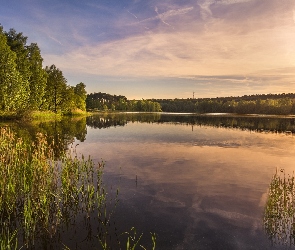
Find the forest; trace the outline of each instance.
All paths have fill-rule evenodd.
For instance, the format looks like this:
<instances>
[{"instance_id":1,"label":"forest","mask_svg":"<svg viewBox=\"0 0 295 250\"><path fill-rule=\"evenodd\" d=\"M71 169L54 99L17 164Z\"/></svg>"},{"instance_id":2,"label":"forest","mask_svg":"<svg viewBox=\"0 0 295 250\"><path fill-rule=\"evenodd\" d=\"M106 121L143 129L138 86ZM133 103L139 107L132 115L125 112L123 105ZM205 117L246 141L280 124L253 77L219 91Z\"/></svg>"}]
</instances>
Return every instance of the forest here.
<instances>
[{"instance_id":1,"label":"forest","mask_svg":"<svg viewBox=\"0 0 295 250\"><path fill-rule=\"evenodd\" d=\"M284 115L295 114L295 94L291 93L287 94L283 93L284 94L273 94L253 95L238 97L205 98L191 99L193 98L185 99L162 99L152 100L159 102L163 112L182 112L205 113L226 113L249 114L271 114Z\"/></svg>"},{"instance_id":2,"label":"forest","mask_svg":"<svg viewBox=\"0 0 295 250\"><path fill-rule=\"evenodd\" d=\"M104 111L109 110L116 111L114 110L121 111L132 111L153 112L159 112L161 111L161 107L160 103L154 101L141 99L143 100L129 100L124 96L118 95L120 96L112 95L108 94L99 92L100 93L92 93L87 95L86 101L86 105L88 110L100 110Z\"/></svg>"},{"instance_id":3,"label":"forest","mask_svg":"<svg viewBox=\"0 0 295 250\"><path fill-rule=\"evenodd\" d=\"M36 43L27 44L27 37L22 34L17 32L11 28L7 33L0 25L0 112L23 114L32 111L49 111L63 113L70 113L76 110L86 111L86 85L82 82L74 86L68 85L66 79L63 75L62 71L54 65L43 67L43 60L40 49Z\"/></svg>"}]
</instances>

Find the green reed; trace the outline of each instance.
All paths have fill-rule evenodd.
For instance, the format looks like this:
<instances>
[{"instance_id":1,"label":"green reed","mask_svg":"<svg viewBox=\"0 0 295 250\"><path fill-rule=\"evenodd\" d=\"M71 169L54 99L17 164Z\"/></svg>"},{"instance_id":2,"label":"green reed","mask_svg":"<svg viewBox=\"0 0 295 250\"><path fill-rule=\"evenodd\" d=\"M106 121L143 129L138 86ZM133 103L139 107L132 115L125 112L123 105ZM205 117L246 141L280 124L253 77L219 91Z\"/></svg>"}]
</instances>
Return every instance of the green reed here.
<instances>
[{"instance_id":1,"label":"green reed","mask_svg":"<svg viewBox=\"0 0 295 250\"><path fill-rule=\"evenodd\" d=\"M106 196L103 190L101 180L102 171L104 164L102 163L94 164L90 158L78 158L70 152L63 154L58 161L55 158L53 148L54 144L48 145L46 136L39 133L36 137L36 141L33 143L26 142L19 138L8 128L0 128L0 223L2 226L0 233L0 239L1 249L11 249L16 247L19 242L28 247L34 244L36 237L43 236L51 237L55 235L61 224L66 222L70 222L80 210L89 213L95 208L99 209L104 204Z\"/></svg>"},{"instance_id":2,"label":"green reed","mask_svg":"<svg viewBox=\"0 0 295 250\"><path fill-rule=\"evenodd\" d=\"M273 177L269 189L268 198L265 209L264 214L264 227L266 232L271 240L275 244L284 244L295 245L295 181L294 176L286 176L284 170L279 171Z\"/></svg>"}]
</instances>

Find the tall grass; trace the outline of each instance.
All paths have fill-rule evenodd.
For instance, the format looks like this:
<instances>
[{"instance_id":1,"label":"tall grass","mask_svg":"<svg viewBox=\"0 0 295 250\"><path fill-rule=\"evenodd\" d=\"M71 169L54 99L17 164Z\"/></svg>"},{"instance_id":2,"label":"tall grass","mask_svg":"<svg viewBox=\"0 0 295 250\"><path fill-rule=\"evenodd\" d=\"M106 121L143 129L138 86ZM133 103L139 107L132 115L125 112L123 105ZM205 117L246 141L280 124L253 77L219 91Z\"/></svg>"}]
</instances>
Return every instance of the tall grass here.
<instances>
[{"instance_id":1,"label":"tall grass","mask_svg":"<svg viewBox=\"0 0 295 250\"><path fill-rule=\"evenodd\" d=\"M37 121L48 120L60 120L62 118L62 114L61 113L57 113L50 111L32 111L28 113L27 113L24 118L26 119L39 120Z\"/></svg>"},{"instance_id":2,"label":"tall grass","mask_svg":"<svg viewBox=\"0 0 295 250\"><path fill-rule=\"evenodd\" d=\"M270 239L274 244L280 244L295 245L295 180L294 176L286 175L283 169L274 175L270 184L268 195L268 199L266 205L264 213L264 228Z\"/></svg>"},{"instance_id":3,"label":"tall grass","mask_svg":"<svg viewBox=\"0 0 295 250\"><path fill-rule=\"evenodd\" d=\"M104 164L102 163L95 165L90 158L78 158L69 153L64 153L58 161L55 158L53 148L55 141L49 146L45 136L39 133L35 142L32 143L24 141L16 136L9 128L0 128L0 223L2 226L0 230L0 239L1 249L13 249L21 245L27 247L34 246L36 238L45 237L49 238L55 235L61 224L68 222L80 211L84 211L89 214L94 208L98 209L103 207L106 199L105 191L102 187L101 179L102 171Z\"/></svg>"}]
</instances>

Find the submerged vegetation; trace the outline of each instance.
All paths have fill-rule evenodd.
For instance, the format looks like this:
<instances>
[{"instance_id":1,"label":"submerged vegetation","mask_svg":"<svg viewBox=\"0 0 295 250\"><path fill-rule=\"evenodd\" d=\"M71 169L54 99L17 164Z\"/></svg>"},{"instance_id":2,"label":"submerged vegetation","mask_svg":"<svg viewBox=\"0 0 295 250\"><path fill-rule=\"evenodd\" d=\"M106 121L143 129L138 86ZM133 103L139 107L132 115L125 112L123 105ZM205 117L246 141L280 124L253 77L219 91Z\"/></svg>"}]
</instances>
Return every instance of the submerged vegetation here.
<instances>
[{"instance_id":1,"label":"submerged vegetation","mask_svg":"<svg viewBox=\"0 0 295 250\"><path fill-rule=\"evenodd\" d=\"M54 144L59 142L52 140L52 144L48 144L48 138L39 132L36 136L36 141L32 143L17 137L11 129L3 127L0 131L0 221L1 226L0 233L0 249L37 248L62 248L69 249L71 242L65 236L66 234L77 235L76 224L82 223L85 227L85 238L75 243L75 247L79 247L79 244L89 244L88 248L99 246L103 249L109 249L115 245L121 248L120 235L117 231L116 227L112 228L110 220L118 198L110 199L102 183L103 162L96 164L89 158L77 157L74 148L66 153L61 154L57 160L54 151ZM126 245L127 249L135 249L135 246L140 246L139 242L140 238L135 237L132 233L124 233L123 238L127 234ZM155 248L155 234L152 238ZM95 226L95 230L91 229Z\"/></svg>"}]
</instances>

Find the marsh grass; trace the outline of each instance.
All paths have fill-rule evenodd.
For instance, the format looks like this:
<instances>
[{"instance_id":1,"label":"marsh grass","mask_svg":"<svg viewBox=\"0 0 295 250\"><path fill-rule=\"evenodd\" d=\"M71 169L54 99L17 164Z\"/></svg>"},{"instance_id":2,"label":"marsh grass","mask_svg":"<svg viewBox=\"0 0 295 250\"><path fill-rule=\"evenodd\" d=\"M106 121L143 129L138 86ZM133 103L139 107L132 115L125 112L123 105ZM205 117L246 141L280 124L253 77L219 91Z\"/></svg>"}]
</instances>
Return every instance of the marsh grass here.
<instances>
[{"instance_id":1,"label":"marsh grass","mask_svg":"<svg viewBox=\"0 0 295 250\"><path fill-rule=\"evenodd\" d=\"M104 166L103 162L95 165L90 158L78 158L70 152L63 154L58 161L55 158L53 148L54 141L49 146L44 135L38 133L36 141L32 143L24 141L16 136L9 128L1 128L0 134L0 223L2 226L0 230L0 243L1 249L13 249L21 247L29 248L35 245L35 241L44 238L53 238L64 224L70 224L75 218L78 213L85 212L88 216L95 209L101 210L105 209L106 197L106 193L102 186L101 178L102 172Z\"/></svg>"},{"instance_id":2,"label":"marsh grass","mask_svg":"<svg viewBox=\"0 0 295 250\"><path fill-rule=\"evenodd\" d=\"M265 209L264 214L264 226L265 230L273 244L280 244L295 245L295 182L294 175L286 175L283 169L276 172L271 181L269 189L268 198Z\"/></svg>"},{"instance_id":3,"label":"marsh grass","mask_svg":"<svg viewBox=\"0 0 295 250\"><path fill-rule=\"evenodd\" d=\"M54 152L55 144L62 143L37 132L35 141L26 141L18 137L9 127L1 127L0 133L0 249L71 249L67 244L72 244L66 238L79 238L83 233L85 238L76 242L75 248L87 244L93 249L125 249L119 238L123 235L126 249L145 249L140 243L142 234L138 237L134 228L129 232L121 234L117 231L117 227L112 219L116 207L118 203L118 188L114 195L105 191L102 181L104 162L94 163L90 157L77 157L76 149L73 145L66 151L57 157ZM86 231L77 233L76 224L81 224L81 217ZM155 249L156 234L152 234L153 249Z\"/></svg>"}]
</instances>

